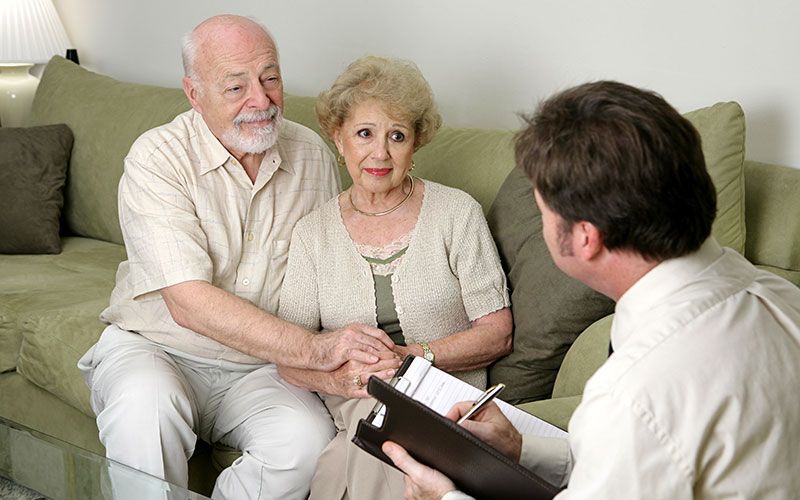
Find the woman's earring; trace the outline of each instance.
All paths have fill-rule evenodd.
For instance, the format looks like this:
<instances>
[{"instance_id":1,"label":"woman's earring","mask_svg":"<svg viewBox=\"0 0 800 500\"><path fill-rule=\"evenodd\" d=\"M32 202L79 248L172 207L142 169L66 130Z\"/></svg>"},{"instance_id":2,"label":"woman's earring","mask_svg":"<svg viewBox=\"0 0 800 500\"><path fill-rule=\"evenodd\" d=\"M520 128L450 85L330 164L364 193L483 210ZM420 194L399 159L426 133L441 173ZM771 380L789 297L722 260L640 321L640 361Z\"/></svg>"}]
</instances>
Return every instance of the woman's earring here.
<instances>
[{"instance_id":1,"label":"woman's earring","mask_svg":"<svg viewBox=\"0 0 800 500\"><path fill-rule=\"evenodd\" d=\"M415 163L412 159L410 171L413 171L415 167Z\"/></svg>"},{"instance_id":2,"label":"woman's earring","mask_svg":"<svg viewBox=\"0 0 800 500\"><path fill-rule=\"evenodd\" d=\"M337 164L341 167L343 168L346 167L346 163L344 159L341 155L337 155Z\"/></svg>"}]
</instances>

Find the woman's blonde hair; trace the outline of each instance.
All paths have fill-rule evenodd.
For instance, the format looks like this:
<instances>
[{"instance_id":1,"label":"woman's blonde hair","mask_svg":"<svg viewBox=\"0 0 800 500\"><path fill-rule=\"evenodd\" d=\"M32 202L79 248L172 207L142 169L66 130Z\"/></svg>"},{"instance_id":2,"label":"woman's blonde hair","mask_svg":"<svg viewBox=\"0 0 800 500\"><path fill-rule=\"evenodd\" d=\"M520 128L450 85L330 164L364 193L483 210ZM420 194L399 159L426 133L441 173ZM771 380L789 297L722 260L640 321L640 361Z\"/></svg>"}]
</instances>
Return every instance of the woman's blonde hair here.
<instances>
[{"instance_id":1,"label":"woman's blonde hair","mask_svg":"<svg viewBox=\"0 0 800 500\"><path fill-rule=\"evenodd\" d=\"M316 112L322 131L332 139L336 131L344 122L353 106L358 105L370 99L375 99L384 105L387 113L394 118L404 120L412 124L415 132L415 150L430 142L441 125L442 120L434 101L431 88L415 64L409 61L372 56L366 56L352 62L342 74L335 80L330 89L321 93L316 101Z\"/></svg>"}]
</instances>

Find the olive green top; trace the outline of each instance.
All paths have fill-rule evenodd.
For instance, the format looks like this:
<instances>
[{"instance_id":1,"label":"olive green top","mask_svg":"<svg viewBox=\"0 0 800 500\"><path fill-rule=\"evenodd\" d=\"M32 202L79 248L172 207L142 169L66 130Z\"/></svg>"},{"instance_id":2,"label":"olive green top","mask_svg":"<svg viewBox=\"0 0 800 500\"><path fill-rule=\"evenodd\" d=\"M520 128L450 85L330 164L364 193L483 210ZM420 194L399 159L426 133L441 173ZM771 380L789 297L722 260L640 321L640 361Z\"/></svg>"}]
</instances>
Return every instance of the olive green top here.
<instances>
[{"instance_id":1,"label":"olive green top","mask_svg":"<svg viewBox=\"0 0 800 500\"><path fill-rule=\"evenodd\" d=\"M391 280L392 274L382 274L379 269L393 263L398 263L409 247L406 246L387 258L382 259L362 254L365 260L370 263L373 273L374 287L375 285L376 308L378 328L382 329L393 341L397 345L405 346L406 342L401 328L394 299Z\"/></svg>"}]
</instances>

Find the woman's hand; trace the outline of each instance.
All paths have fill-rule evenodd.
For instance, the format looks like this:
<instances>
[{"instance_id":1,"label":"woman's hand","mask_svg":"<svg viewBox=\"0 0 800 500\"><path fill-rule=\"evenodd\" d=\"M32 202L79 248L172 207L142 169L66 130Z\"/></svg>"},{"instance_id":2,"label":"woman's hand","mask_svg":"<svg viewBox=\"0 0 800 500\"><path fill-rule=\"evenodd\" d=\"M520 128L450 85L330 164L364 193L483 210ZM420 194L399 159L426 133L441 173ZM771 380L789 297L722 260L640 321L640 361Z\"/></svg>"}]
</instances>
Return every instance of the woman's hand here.
<instances>
[{"instance_id":1,"label":"woman's hand","mask_svg":"<svg viewBox=\"0 0 800 500\"><path fill-rule=\"evenodd\" d=\"M394 344L385 332L377 328L364 324L354 323L332 332L319 333L309 336L307 346L308 368L313 370L332 371L343 366L348 360L356 360L367 363L374 363L393 355Z\"/></svg>"},{"instance_id":2,"label":"woman's hand","mask_svg":"<svg viewBox=\"0 0 800 500\"><path fill-rule=\"evenodd\" d=\"M386 381L394 376L403 361L394 355L370 364L368 364L353 360L347 362L339 368L329 373L329 386L325 392L350 398L364 398L369 397L366 387L369 377L374 375Z\"/></svg>"}]
</instances>

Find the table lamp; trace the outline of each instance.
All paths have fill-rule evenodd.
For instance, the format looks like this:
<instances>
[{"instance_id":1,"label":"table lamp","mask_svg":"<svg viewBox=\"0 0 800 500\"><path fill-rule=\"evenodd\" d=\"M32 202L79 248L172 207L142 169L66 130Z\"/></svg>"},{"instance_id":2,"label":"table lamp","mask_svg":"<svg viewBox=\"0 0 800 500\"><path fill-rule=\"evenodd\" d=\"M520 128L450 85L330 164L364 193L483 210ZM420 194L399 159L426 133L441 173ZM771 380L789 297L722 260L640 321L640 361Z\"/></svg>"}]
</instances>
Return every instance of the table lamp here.
<instances>
[{"instance_id":1,"label":"table lamp","mask_svg":"<svg viewBox=\"0 0 800 500\"><path fill-rule=\"evenodd\" d=\"M21 126L29 112L38 81L29 71L34 64L45 64L54 54L64 55L66 50L71 44L51 0L0 0L0 126Z\"/></svg>"}]
</instances>

